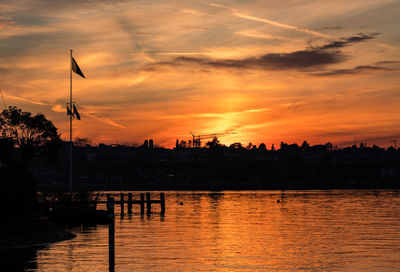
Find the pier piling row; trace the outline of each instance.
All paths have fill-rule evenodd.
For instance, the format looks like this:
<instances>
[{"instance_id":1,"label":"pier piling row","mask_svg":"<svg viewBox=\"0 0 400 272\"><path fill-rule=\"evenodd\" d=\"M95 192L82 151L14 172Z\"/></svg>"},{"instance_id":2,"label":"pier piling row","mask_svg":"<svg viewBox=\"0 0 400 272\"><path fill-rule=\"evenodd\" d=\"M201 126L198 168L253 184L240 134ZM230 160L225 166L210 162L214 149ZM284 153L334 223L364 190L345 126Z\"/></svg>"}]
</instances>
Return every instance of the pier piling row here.
<instances>
[{"instance_id":1,"label":"pier piling row","mask_svg":"<svg viewBox=\"0 0 400 272\"><path fill-rule=\"evenodd\" d=\"M112 201L114 205L120 205L121 216L123 216L125 212L125 202L127 205L127 211L130 216L132 213L132 205L140 205L140 213L144 215L145 207L146 204L146 214L151 214L151 208L152 204L160 204L160 214L164 215L165 213L165 197L164 193L160 193L160 200L157 200L151 199L151 195L148 191L146 194L146 200L145 198L145 194L143 193L140 194L140 200L133 200L133 194L131 193L127 193L128 197L126 201L124 192L120 194L120 199L121 200L117 201L113 198L111 194L107 194L107 200L105 201L97 201L96 204L100 204L100 203L109 205L108 204Z\"/></svg>"}]
</instances>

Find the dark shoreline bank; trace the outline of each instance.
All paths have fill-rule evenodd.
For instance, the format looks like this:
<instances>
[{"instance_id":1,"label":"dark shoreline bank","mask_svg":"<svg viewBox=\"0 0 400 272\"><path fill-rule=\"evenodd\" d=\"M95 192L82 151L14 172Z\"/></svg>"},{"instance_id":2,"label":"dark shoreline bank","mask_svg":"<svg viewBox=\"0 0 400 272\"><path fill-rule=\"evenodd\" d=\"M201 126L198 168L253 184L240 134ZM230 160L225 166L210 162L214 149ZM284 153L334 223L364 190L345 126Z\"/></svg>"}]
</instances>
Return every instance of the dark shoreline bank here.
<instances>
[{"instance_id":1,"label":"dark shoreline bank","mask_svg":"<svg viewBox=\"0 0 400 272\"><path fill-rule=\"evenodd\" d=\"M47 217L34 217L26 220L22 220L10 221L6 223L2 223L0 227L0 239L1 243L0 248L0 252L4 250L28 248L32 248L75 238L76 235L68 231L63 227L56 225Z\"/></svg>"},{"instance_id":2,"label":"dark shoreline bank","mask_svg":"<svg viewBox=\"0 0 400 272\"><path fill-rule=\"evenodd\" d=\"M206 186L143 186L121 185L97 185L95 186L79 185L74 185L74 192L85 191L144 191L142 192L150 191L261 191L266 190L275 191L302 190L306 191L319 190L400 190L400 186L392 184L377 186L336 186L338 187L330 186L323 187L317 186L311 186L307 187L301 186ZM62 191L66 191L69 189L65 186L40 186L38 191L48 191L53 192Z\"/></svg>"}]
</instances>

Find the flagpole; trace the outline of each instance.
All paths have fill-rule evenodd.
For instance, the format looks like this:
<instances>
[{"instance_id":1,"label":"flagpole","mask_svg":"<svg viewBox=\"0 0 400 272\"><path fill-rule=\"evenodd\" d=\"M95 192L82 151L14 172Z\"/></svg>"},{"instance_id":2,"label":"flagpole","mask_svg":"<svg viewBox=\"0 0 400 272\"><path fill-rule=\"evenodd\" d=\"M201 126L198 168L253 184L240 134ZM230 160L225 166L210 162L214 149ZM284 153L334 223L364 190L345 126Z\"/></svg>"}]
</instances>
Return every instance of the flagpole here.
<instances>
[{"instance_id":1,"label":"flagpole","mask_svg":"<svg viewBox=\"0 0 400 272\"><path fill-rule=\"evenodd\" d=\"M69 115L70 119L70 147L69 166L69 188L71 195L72 193L72 150L73 146L72 137L72 118L73 118L72 114ZM74 51L70 50L70 101L69 106L72 112L72 52Z\"/></svg>"}]
</instances>

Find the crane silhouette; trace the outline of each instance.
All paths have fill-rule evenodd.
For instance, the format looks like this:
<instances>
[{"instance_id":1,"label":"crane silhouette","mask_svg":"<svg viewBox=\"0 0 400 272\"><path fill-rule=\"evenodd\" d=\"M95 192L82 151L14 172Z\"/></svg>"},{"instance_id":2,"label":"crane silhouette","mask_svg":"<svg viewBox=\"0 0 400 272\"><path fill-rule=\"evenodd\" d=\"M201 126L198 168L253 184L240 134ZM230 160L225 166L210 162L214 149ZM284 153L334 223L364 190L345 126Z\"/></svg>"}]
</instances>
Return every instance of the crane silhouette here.
<instances>
[{"instance_id":1,"label":"crane silhouette","mask_svg":"<svg viewBox=\"0 0 400 272\"><path fill-rule=\"evenodd\" d=\"M200 134L196 135L192 132L190 132L192 136L192 146L195 147L200 147L201 145L201 140L206 139L211 139L218 136L223 136L231 134L235 134L235 132L223 133L204 134Z\"/></svg>"}]
</instances>

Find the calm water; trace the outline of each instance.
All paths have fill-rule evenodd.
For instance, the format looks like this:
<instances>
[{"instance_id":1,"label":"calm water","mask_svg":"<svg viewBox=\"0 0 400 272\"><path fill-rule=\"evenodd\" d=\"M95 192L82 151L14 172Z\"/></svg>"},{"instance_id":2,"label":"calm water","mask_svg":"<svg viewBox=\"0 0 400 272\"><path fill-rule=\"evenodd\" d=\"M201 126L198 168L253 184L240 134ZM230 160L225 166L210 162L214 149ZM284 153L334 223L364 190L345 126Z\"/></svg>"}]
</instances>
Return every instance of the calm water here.
<instances>
[{"instance_id":1,"label":"calm water","mask_svg":"<svg viewBox=\"0 0 400 272\"><path fill-rule=\"evenodd\" d=\"M162 218L158 213L142 217L138 214L138 207L134 206L136 213L123 219L116 217L116 271L294 271L400 271L400 193L391 191L279 191L219 192L166 192L166 214ZM34 268L27 271L108 271L108 226L98 226L93 228L85 229L74 228L70 230L78 235L75 239L50 245L37 251ZM155 212L160 210L158 205L153 208ZM180 200L184 205L179 205Z\"/></svg>"}]
</instances>

